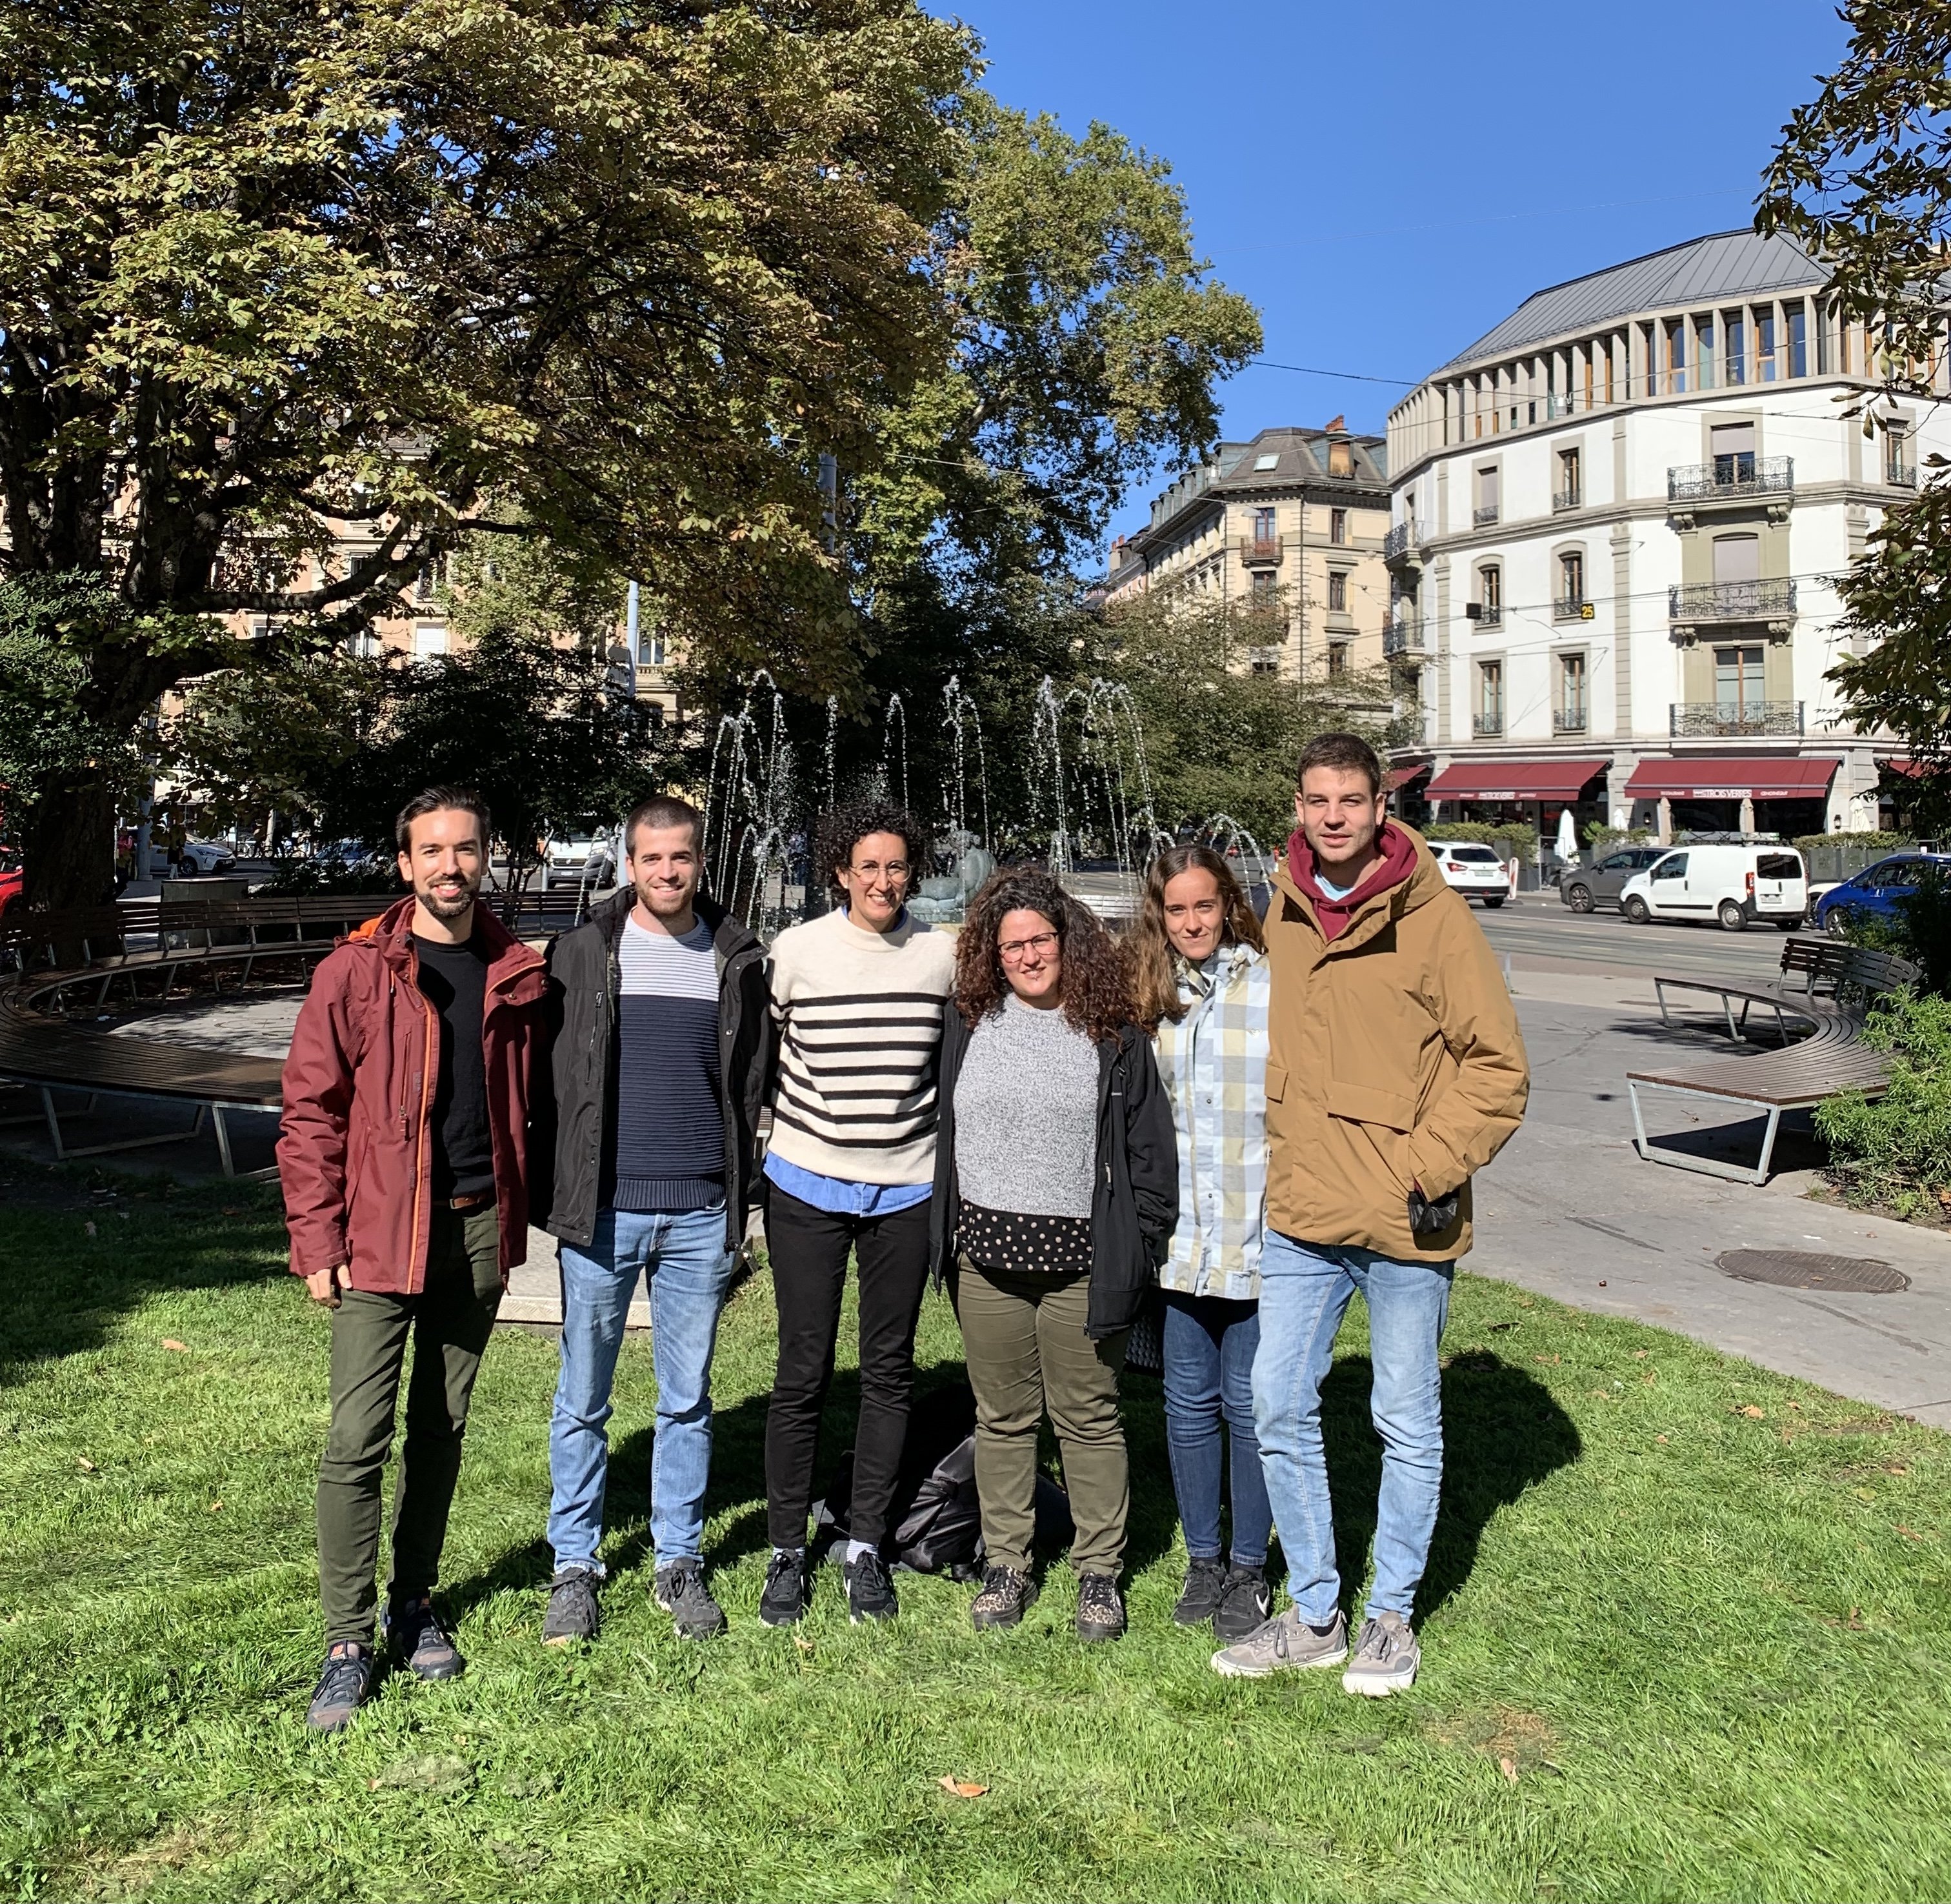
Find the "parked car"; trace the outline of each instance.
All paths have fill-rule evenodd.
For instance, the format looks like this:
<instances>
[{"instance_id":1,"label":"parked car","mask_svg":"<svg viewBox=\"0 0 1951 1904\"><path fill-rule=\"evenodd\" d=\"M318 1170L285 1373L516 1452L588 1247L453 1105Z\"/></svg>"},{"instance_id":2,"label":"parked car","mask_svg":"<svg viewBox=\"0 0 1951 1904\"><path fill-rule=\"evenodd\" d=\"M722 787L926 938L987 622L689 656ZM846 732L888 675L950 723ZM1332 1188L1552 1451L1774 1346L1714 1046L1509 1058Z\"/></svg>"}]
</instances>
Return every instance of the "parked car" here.
<instances>
[{"instance_id":1,"label":"parked car","mask_svg":"<svg viewBox=\"0 0 1951 1904\"><path fill-rule=\"evenodd\" d=\"M9 913L22 901L24 884L24 869L23 860L17 854L0 852L0 926L6 924Z\"/></svg>"},{"instance_id":2,"label":"parked car","mask_svg":"<svg viewBox=\"0 0 1951 1904\"><path fill-rule=\"evenodd\" d=\"M1926 869L1934 868L1951 876L1951 854L1920 852L1891 856L1825 889L1815 902L1812 916L1818 927L1832 936L1843 937L1853 919L1861 917L1893 918L1896 915L1899 900L1916 890Z\"/></svg>"},{"instance_id":3,"label":"parked car","mask_svg":"<svg viewBox=\"0 0 1951 1904\"><path fill-rule=\"evenodd\" d=\"M1800 852L1780 845L1693 844L1662 853L1649 869L1629 876L1621 892L1621 911L1629 922L1639 925L1653 919L1716 920L1725 930L1739 932L1756 920L1790 932L1802 924L1806 902L1806 869Z\"/></svg>"},{"instance_id":4,"label":"parked car","mask_svg":"<svg viewBox=\"0 0 1951 1904\"><path fill-rule=\"evenodd\" d=\"M613 835L582 833L550 840L544 877L545 887L551 888L559 885L588 885L592 889L615 883L616 849Z\"/></svg>"},{"instance_id":5,"label":"parked car","mask_svg":"<svg viewBox=\"0 0 1951 1904\"><path fill-rule=\"evenodd\" d=\"M1635 873L1647 870L1669 849L1657 846L1634 846L1614 851L1591 867L1567 866L1560 873L1559 884L1561 901L1575 912L1591 913L1602 906L1617 909L1625 882Z\"/></svg>"},{"instance_id":6,"label":"parked car","mask_svg":"<svg viewBox=\"0 0 1951 1904\"><path fill-rule=\"evenodd\" d=\"M235 867L235 855L229 845L192 839L182 847L180 864L186 860L193 870L191 876L211 876L229 873Z\"/></svg>"},{"instance_id":7,"label":"parked car","mask_svg":"<svg viewBox=\"0 0 1951 1904\"><path fill-rule=\"evenodd\" d=\"M1509 891L1509 882L1503 862L1491 847L1480 843L1450 841L1433 838L1426 842L1450 888L1468 899L1478 898L1489 909L1502 906Z\"/></svg>"}]
</instances>

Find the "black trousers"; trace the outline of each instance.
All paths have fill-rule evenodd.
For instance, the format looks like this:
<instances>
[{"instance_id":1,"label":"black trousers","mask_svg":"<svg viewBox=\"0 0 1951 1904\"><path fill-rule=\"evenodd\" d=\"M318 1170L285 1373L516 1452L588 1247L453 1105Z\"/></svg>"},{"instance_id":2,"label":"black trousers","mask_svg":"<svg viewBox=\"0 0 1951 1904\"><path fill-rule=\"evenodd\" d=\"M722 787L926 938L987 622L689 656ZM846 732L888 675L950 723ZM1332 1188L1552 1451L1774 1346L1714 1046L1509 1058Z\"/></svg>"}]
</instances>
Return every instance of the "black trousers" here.
<instances>
[{"instance_id":1,"label":"black trousers","mask_svg":"<svg viewBox=\"0 0 1951 1904\"><path fill-rule=\"evenodd\" d=\"M903 1453L913 1385L914 1337L929 1271L929 1203L875 1218L823 1212L768 1183L766 1231L779 1326L777 1370L768 1414L766 1457L769 1539L776 1547L796 1547L805 1544L822 1412L830 1387L848 1255L855 1256L859 1277L860 1394L850 1525L854 1539L882 1541Z\"/></svg>"}]
</instances>

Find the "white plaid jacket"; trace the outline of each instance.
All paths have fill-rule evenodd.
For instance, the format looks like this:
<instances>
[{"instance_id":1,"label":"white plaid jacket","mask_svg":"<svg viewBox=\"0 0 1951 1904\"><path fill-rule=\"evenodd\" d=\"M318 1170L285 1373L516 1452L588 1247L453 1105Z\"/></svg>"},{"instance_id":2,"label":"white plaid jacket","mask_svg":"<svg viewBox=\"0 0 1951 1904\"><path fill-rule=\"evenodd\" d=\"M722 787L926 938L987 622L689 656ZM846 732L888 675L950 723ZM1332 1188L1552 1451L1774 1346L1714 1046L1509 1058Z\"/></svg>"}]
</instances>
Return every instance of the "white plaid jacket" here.
<instances>
[{"instance_id":1,"label":"white plaid jacket","mask_svg":"<svg viewBox=\"0 0 1951 1904\"><path fill-rule=\"evenodd\" d=\"M1179 994L1191 1007L1181 1020L1161 1022L1155 1040L1158 1068L1172 1110L1178 1144L1179 1218L1158 1279L1165 1289L1235 1300L1257 1300L1266 1196L1266 1077L1269 1043L1269 968L1264 956L1236 943L1223 947L1196 970L1178 960Z\"/></svg>"}]
</instances>

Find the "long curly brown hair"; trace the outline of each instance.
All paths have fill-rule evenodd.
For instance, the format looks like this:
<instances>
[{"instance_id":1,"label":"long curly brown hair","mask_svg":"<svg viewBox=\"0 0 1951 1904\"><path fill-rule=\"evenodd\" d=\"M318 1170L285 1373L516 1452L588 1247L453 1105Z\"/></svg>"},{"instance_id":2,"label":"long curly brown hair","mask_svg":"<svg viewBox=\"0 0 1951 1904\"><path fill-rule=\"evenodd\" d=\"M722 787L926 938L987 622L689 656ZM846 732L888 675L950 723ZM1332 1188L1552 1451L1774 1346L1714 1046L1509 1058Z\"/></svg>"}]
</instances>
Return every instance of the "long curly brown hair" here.
<instances>
[{"instance_id":1,"label":"long curly brown hair","mask_svg":"<svg viewBox=\"0 0 1951 1904\"><path fill-rule=\"evenodd\" d=\"M1225 916L1222 943L1243 943L1262 953L1266 948L1262 926L1239 880L1222 857L1208 845L1191 844L1171 847L1155 857L1148 868L1139 917L1127 941L1138 1022L1153 1033L1163 1019L1181 1019L1190 1007L1179 998L1173 950L1164 926L1165 889L1172 879L1191 869L1205 870L1214 877Z\"/></svg>"},{"instance_id":2,"label":"long curly brown hair","mask_svg":"<svg viewBox=\"0 0 1951 1904\"><path fill-rule=\"evenodd\" d=\"M955 1003L964 1022L972 1028L1001 1007L1010 989L997 949L1000 921L1012 910L1033 910L1048 919L1060 939L1062 961L1062 1011L1070 1024L1097 1042L1115 1038L1133 1019L1127 963L1122 950L1088 907L1066 892L1054 877L1037 868L1000 870L984 883L971 903L957 942Z\"/></svg>"}]
</instances>

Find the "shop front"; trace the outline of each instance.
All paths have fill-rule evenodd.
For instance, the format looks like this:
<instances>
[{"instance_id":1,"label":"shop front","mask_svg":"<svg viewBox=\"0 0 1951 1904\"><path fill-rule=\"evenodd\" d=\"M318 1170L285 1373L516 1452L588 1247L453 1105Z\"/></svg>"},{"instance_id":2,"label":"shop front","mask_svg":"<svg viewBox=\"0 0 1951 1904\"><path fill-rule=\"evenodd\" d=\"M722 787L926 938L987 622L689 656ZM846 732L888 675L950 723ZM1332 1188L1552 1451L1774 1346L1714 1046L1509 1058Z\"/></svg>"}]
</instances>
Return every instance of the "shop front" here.
<instances>
[{"instance_id":1,"label":"shop front","mask_svg":"<svg viewBox=\"0 0 1951 1904\"><path fill-rule=\"evenodd\" d=\"M1561 815L1569 810L1573 818L1575 836L1583 841L1587 825L1604 821L1604 778L1612 763L1605 757L1549 757L1516 760L1461 760L1453 762L1431 779L1425 793L1430 814L1426 829L1439 833L1444 818L1494 824L1524 824L1533 828L1541 842L1542 860L1553 862Z\"/></svg>"},{"instance_id":2,"label":"shop front","mask_svg":"<svg viewBox=\"0 0 1951 1904\"><path fill-rule=\"evenodd\" d=\"M1825 831L1830 782L1841 762L1832 757L1702 757L1643 760L1634 769L1625 790L1633 804L1633 823L1653 829L1662 844L1682 832L1767 833L1785 839Z\"/></svg>"}]
</instances>

